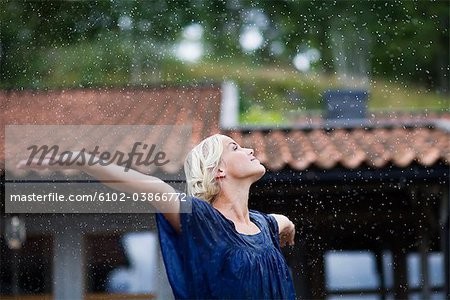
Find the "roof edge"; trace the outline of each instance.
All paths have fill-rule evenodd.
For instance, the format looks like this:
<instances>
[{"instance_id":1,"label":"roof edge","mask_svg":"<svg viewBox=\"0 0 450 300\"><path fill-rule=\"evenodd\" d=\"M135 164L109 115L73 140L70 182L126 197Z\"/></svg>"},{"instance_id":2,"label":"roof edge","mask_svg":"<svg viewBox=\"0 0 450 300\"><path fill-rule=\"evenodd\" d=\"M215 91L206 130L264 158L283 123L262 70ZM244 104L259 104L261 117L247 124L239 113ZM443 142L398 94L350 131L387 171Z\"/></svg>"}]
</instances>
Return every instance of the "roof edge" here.
<instances>
[{"instance_id":1,"label":"roof edge","mask_svg":"<svg viewBox=\"0 0 450 300\"><path fill-rule=\"evenodd\" d=\"M201 89L214 88L221 89L222 82L210 81L212 82L207 81L203 82L194 83L186 84L161 84L135 85L111 86L99 86L81 87L77 86L61 87L51 88L53 87L35 88L4 88L0 90L0 92L5 94L17 92L47 92L70 91L77 91L81 90L90 91L105 91L142 90L167 89L183 89L181 88L194 89L194 88Z\"/></svg>"},{"instance_id":2,"label":"roof edge","mask_svg":"<svg viewBox=\"0 0 450 300\"><path fill-rule=\"evenodd\" d=\"M231 128L222 128L223 131L230 131L251 132L253 131L268 132L276 130L285 131L301 130L304 131L320 130L331 131L337 129L368 129L366 130L382 128L386 129L401 128L424 128L422 127L438 128L450 132L450 121L446 120L431 119L427 120L395 121L382 120L382 121L362 119L348 121L344 124L337 122L332 122L325 120L321 123L317 124L303 124L281 125L244 125Z\"/></svg>"}]
</instances>

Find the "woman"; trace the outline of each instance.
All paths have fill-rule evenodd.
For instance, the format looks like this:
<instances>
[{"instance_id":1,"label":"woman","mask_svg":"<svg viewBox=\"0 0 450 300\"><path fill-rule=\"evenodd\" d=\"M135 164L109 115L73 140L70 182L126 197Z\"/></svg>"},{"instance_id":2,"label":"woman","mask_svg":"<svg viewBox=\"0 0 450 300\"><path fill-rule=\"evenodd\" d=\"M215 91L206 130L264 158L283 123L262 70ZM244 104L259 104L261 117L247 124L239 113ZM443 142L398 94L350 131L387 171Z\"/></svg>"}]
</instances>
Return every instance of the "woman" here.
<instances>
[{"instance_id":1,"label":"woman","mask_svg":"<svg viewBox=\"0 0 450 300\"><path fill-rule=\"evenodd\" d=\"M283 215L267 215L247 208L250 186L264 175L265 169L253 155L253 150L240 147L232 138L217 134L205 139L188 154L184 166L189 197L187 201L152 202L158 211L157 218L161 249L169 280L176 298L187 299L295 299L295 294L291 277L285 260L279 246L294 245L295 226ZM157 178L133 171L123 172L123 168L115 165L103 166L80 166L85 172L95 177L111 179L106 184L117 190L134 193L138 192L151 193L175 193L173 187ZM180 213L187 208L192 209L192 213Z\"/></svg>"}]
</instances>

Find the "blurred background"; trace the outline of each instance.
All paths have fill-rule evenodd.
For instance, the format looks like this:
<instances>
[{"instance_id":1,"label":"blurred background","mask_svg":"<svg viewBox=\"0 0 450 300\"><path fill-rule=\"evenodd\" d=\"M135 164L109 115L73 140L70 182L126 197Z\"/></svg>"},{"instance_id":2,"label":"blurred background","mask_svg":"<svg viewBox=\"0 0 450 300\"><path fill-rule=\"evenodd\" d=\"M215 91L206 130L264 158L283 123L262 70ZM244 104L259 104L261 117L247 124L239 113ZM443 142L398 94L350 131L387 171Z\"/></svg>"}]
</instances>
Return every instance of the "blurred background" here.
<instances>
[{"instance_id":1,"label":"blurred background","mask_svg":"<svg viewBox=\"0 0 450 300\"><path fill-rule=\"evenodd\" d=\"M294 114L310 110L322 109L322 93L326 88L358 87L371 91L370 109L447 109L449 105L449 26L448 1L239 1L132 1L1 1L0 89L25 89L149 86L199 84L227 79L235 81L240 88L240 119L242 123L284 123Z\"/></svg>"},{"instance_id":2,"label":"blurred background","mask_svg":"<svg viewBox=\"0 0 450 300\"><path fill-rule=\"evenodd\" d=\"M102 89L163 89L169 87L207 87L227 81L238 98L237 122L231 123L248 129L261 127L263 135L270 135L270 128L284 128L314 124L317 117L327 114L327 91L362 91L369 100L363 117L382 117L389 122L406 115L439 116L448 114L450 103L449 78L449 1L246 1L242 0L138 1L26 1L3 0L0 4L0 88L4 95L27 91ZM448 291L448 229L448 207L443 204L448 197L448 163L447 156L448 127L445 141L438 150L445 154L422 169L408 169L407 175L394 163L381 170L380 178L394 169L400 175L376 186L366 186L373 176L363 177L360 172L345 183L364 187L354 193L357 199L374 191L384 200L376 210L381 216L397 196L390 184L409 190L406 202L412 198L429 200L434 231L422 244L424 233L418 229L404 246L391 253L386 243L378 248L367 243L366 249L352 240L341 240L351 246L326 246L316 238L336 240L336 236L326 236L327 228L319 234L309 230L309 217L298 216L300 247L314 244L322 253L321 269L315 269L316 257L308 256L292 267L306 267L293 275L310 278L296 280L296 288L305 299L445 299ZM70 295L54 285L55 274L63 278L71 277L54 266L79 269L70 263L71 250L83 240L83 252L75 252L75 261L84 261L84 278L76 277L74 286L82 287L84 299L114 299L141 299L170 297L161 288L161 264L155 232L136 232L134 225L129 225L128 232L116 231L101 235L93 233L82 238L73 230L59 240L47 234L28 237L24 248L16 248L3 236L1 246L0 296L41 295L31 299L49 299L54 295L66 295L59 299L72 299ZM335 179L349 174L337 168L332 183L321 177L329 168L316 164L317 169L298 168L317 171L317 181L300 172L296 180L288 179L290 191L285 194L293 199L299 193L295 186L307 189L319 181L318 189L302 195L309 200L312 196L339 193L344 201L352 192L339 190ZM408 226L406 221L397 233L393 233L398 226L373 228L360 234L379 240L387 239L382 234L402 236ZM25 230L20 218L4 215L2 232L15 233L20 243L24 242L21 232ZM409 188L418 181L417 174L430 174L429 166L437 174L430 185ZM320 207L333 215L342 213L345 209L341 202ZM400 252L404 254L403 275L396 275L392 269ZM312 218L318 210L307 204L295 205ZM84 222L86 227L109 223L102 218ZM284 202L276 191L288 189L277 185L272 198ZM2 108L11 107L8 96L2 96ZM409 291L400 291L395 287L402 282L409 286ZM45 221L27 222L45 227ZM281 174L274 166L272 179ZM135 221L146 226L145 219L138 217ZM58 252L59 241L68 247ZM67 220L56 220L62 229ZM74 291L73 299L78 299L80 291ZM296 255L289 253L291 263ZM265 181L257 188L264 190ZM351 234L353 229L341 227ZM386 144L386 150L396 148ZM417 206L405 206L408 211ZM15 101L20 105L21 95ZM320 279L314 279L322 271Z\"/></svg>"}]
</instances>

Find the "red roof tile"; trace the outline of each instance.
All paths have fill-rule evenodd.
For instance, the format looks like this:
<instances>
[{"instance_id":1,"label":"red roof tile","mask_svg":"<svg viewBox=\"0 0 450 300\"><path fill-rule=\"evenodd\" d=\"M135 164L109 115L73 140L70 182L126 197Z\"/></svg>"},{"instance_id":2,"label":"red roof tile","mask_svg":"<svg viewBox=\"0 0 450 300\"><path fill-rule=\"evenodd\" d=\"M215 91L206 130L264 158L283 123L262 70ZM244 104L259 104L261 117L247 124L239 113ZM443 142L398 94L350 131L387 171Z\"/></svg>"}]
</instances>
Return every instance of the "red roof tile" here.
<instances>
[{"instance_id":1,"label":"red roof tile","mask_svg":"<svg viewBox=\"0 0 450 300\"><path fill-rule=\"evenodd\" d=\"M229 134L237 140L248 141L260 141L256 143L247 143L246 145L255 148L255 155L271 170L275 171L287 167L297 170L304 170L311 167L317 167L323 169L330 169L336 166L340 166L350 169L354 169L365 165L375 168L381 168L390 164L403 168L415 162L427 167L441 161L450 164L450 133L438 128L400 128L346 129L339 129L327 130L323 129L303 130L298 129L292 130L277 130L263 134L259 131L242 132L234 131Z\"/></svg>"}]
</instances>

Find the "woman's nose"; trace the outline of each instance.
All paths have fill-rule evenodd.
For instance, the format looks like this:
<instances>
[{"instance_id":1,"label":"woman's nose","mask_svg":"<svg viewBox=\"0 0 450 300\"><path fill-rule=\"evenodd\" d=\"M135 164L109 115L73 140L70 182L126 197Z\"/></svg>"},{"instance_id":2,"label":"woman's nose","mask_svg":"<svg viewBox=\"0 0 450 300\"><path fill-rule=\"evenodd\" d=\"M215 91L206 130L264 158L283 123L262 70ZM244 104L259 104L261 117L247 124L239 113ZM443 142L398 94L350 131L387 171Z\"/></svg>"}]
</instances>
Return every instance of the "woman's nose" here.
<instances>
[{"instance_id":1,"label":"woman's nose","mask_svg":"<svg viewBox=\"0 0 450 300\"><path fill-rule=\"evenodd\" d=\"M254 153L254 150L250 148L248 148L250 156L251 155L255 154Z\"/></svg>"}]
</instances>

